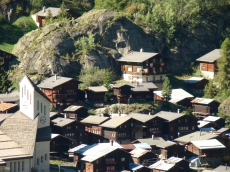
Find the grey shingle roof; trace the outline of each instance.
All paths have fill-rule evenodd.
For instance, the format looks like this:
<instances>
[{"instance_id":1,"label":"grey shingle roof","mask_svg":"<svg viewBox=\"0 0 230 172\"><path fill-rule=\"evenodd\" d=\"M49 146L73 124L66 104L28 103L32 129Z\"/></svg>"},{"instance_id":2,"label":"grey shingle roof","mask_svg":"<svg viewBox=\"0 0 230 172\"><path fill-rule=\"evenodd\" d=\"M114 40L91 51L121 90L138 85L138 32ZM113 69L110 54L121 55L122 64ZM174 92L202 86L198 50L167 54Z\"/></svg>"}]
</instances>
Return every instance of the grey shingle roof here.
<instances>
[{"instance_id":1,"label":"grey shingle roof","mask_svg":"<svg viewBox=\"0 0 230 172\"><path fill-rule=\"evenodd\" d=\"M67 125L75 121L75 120L67 118L63 118L59 117L51 121L55 123L54 125L57 126L62 127Z\"/></svg>"},{"instance_id":2,"label":"grey shingle roof","mask_svg":"<svg viewBox=\"0 0 230 172\"><path fill-rule=\"evenodd\" d=\"M19 111L16 112L16 113L12 115L5 119L3 123L1 124L0 129L2 131L14 141L20 145L26 152L32 155L33 155L34 148L37 130L37 127L38 117L37 117L33 120L28 117L21 112Z\"/></svg>"},{"instance_id":3,"label":"grey shingle roof","mask_svg":"<svg viewBox=\"0 0 230 172\"><path fill-rule=\"evenodd\" d=\"M155 56L159 54L158 53L144 52L139 52L133 51L128 54L123 56L119 59L118 60L118 61L123 62L143 62L149 59L150 58Z\"/></svg>"},{"instance_id":4,"label":"grey shingle roof","mask_svg":"<svg viewBox=\"0 0 230 172\"><path fill-rule=\"evenodd\" d=\"M155 146L162 148L166 148L171 146L176 145L176 143L171 141L166 141L162 142Z\"/></svg>"},{"instance_id":5,"label":"grey shingle roof","mask_svg":"<svg viewBox=\"0 0 230 172\"><path fill-rule=\"evenodd\" d=\"M145 91L149 91L151 89L157 89L158 88L154 83L150 82L147 82L143 83L134 83L126 84L132 86L132 88L133 86L132 91L136 92Z\"/></svg>"},{"instance_id":6,"label":"grey shingle roof","mask_svg":"<svg viewBox=\"0 0 230 172\"><path fill-rule=\"evenodd\" d=\"M40 88L43 88L52 89L69 81L73 80L73 78L64 77L60 76L53 76L44 80L38 85L36 85Z\"/></svg>"},{"instance_id":7,"label":"grey shingle roof","mask_svg":"<svg viewBox=\"0 0 230 172\"><path fill-rule=\"evenodd\" d=\"M228 131L230 129L228 128L222 128L216 131L219 133L222 133Z\"/></svg>"},{"instance_id":8,"label":"grey shingle roof","mask_svg":"<svg viewBox=\"0 0 230 172\"><path fill-rule=\"evenodd\" d=\"M53 17L55 17L59 14L60 8L52 7L48 7L50 8L46 8L45 11L45 12L42 10L41 10L38 12L34 14L42 17L46 17L48 14L48 10L50 10L52 14Z\"/></svg>"},{"instance_id":9,"label":"grey shingle roof","mask_svg":"<svg viewBox=\"0 0 230 172\"><path fill-rule=\"evenodd\" d=\"M183 143L187 143L192 141L207 140L215 138L219 135L214 133L208 132L204 132L196 131L198 132L194 132L190 134L180 137L176 139L173 140L176 142Z\"/></svg>"},{"instance_id":10,"label":"grey shingle roof","mask_svg":"<svg viewBox=\"0 0 230 172\"><path fill-rule=\"evenodd\" d=\"M98 125L104 122L110 118L108 117L106 117L96 116L91 115L81 121L81 123L96 124Z\"/></svg>"},{"instance_id":11,"label":"grey shingle roof","mask_svg":"<svg viewBox=\"0 0 230 172\"><path fill-rule=\"evenodd\" d=\"M83 106L72 105L67 108L63 110L65 111L63 112L73 112L81 108L83 108Z\"/></svg>"},{"instance_id":12,"label":"grey shingle roof","mask_svg":"<svg viewBox=\"0 0 230 172\"><path fill-rule=\"evenodd\" d=\"M160 112L154 115L155 116L157 116L170 122L171 121L172 121L179 118L183 116L185 116L185 114L172 112L162 111L160 111Z\"/></svg>"},{"instance_id":13,"label":"grey shingle roof","mask_svg":"<svg viewBox=\"0 0 230 172\"><path fill-rule=\"evenodd\" d=\"M220 50L221 51L220 49L214 49L214 50L208 53L197 59L195 60L197 61L212 62L213 62L220 58L221 56Z\"/></svg>"},{"instance_id":14,"label":"grey shingle roof","mask_svg":"<svg viewBox=\"0 0 230 172\"><path fill-rule=\"evenodd\" d=\"M102 124L100 126L108 128L116 128L120 126L122 124L131 119L131 117L129 117L125 116L127 117L115 116L113 118Z\"/></svg>"},{"instance_id":15,"label":"grey shingle roof","mask_svg":"<svg viewBox=\"0 0 230 172\"><path fill-rule=\"evenodd\" d=\"M152 115L148 115L139 113L131 113L127 116L129 117L133 117L132 118L144 123L156 117L157 116Z\"/></svg>"},{"instance_id":16,"label":"grey shingle roof","mask_svg":"<svg viewBox=\"0 0 230 172\"><path fill-rule=\"evenodd\" d=\"M90 86L92 87L87 87L87 90L90 90L96 92L107 92L108 90L106 87L102 86Z\"/></svg>"},{"instance_id":17,"label":"grey shingle roof","mask_svg":"<svg viewBox=\"0 0 230 172\"><path fill-rule=\"evenodd\" d=\"M20 97L19 99L19 96L15 96L13 97L4 97L0 98L1 101L6 103L11 102L15 102L19 101Z\"/></svg>"},{"instance_id":18,"label":"grey shingle roof","mask_svg":"<svg viewBox=\"0 0 230 172\"><path fill-rule=\"evenodd\" d=\"M153 138L139 139L137 139L138 141L142 143L146 143L151 146L154 146L164 142L166 141L161 137L155 137Z\"/></svg>"}]
</instances>

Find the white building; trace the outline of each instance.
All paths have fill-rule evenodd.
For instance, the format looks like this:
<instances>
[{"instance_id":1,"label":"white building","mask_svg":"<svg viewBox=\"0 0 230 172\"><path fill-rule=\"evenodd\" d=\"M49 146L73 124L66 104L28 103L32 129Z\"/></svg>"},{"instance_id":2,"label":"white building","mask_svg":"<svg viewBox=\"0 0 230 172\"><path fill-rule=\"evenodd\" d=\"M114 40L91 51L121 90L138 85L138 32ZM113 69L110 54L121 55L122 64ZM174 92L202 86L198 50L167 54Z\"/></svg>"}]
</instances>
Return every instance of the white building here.
<instances>
[{"instance_id":1,"label":"white building","mask_svg":"<svg viewBox=\"0 0 230 172\"><path fill-rule=\"evenodd\" d=\"M0 166L5 167L4 169L0 167L0 172L9 172L13 171L28 172L32 171L47 172L49 171L49 156L51 131L50 126L50 120L49 116L50 112L49 108L50 102L48 98L40 90L26 75L20 82L20 110L15 113L4 120L0 125Z\"/></svg>"}]
</instances>

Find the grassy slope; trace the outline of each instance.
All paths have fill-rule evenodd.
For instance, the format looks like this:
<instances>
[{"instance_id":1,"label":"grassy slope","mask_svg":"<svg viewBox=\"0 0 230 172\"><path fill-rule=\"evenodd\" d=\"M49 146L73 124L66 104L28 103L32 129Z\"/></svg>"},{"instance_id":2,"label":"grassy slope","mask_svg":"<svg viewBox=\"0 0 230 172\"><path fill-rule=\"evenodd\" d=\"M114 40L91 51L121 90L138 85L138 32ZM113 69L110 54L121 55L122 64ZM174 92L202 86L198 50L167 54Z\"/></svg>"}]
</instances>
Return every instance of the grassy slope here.
<instances>
[{"instance_id":1,"label":"grassy slope","mask_svg":"<svg viewBox=\"0 0 230 172\"><path fill-rule=\"evenodd\" d=\"M31 17L27 16L23 16L23 17L18 18L15 22L11 24L5 23L0 25L0 49L4 50L8 52L12 52L14 44L16 44L21 37L25 34L37 28L36 24L35 23Z\"/></svg>"}]
</instances>

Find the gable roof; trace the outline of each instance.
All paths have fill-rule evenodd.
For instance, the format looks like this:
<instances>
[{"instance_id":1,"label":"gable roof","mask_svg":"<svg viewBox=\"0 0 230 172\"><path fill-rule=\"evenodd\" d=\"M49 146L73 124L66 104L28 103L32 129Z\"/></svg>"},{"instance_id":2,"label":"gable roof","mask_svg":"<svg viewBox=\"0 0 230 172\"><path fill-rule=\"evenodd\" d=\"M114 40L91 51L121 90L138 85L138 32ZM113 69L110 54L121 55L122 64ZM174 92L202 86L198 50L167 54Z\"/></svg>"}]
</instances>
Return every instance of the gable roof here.
<instances>
[{"instance_id":1,"label":"gable roof","mask_svg":"<svg viewBox=\"0 0 230 172\"><path fill-rule=\"evenodd\" d=\"M153 116L156 116L166 120L169 122L170 122L179 118L183 116L185 116L185 114L172 112L162 111L159 112Z\"/></svg>"},{"instance_id":2,"label":"gable roof","mask_svg":"<svg viewBox=\"0 0 230 172\"><path fill-rule=\"evenodd\" d=\"M212 102L216 100L212 99L206 98L201 98L197 97L191 101L191 103L204 104L206 105L211 103Z\"/></svg>"},{"instance_id":3,"label":"gable roof","mask_svg":"<svg viewBox=\"0 0 230 172\"><path fill-rule=\"evenodd\" d=\"M140 157L146 153L150 151L145 149L140 148L136 148L130 152L131 156L134 157L138 157L136 158Z\"/></svg>"},{"instance_id":4,"label":"gable roof","mask_svg":"<svg viewBox=\"0 0 230 172\"><path fill-rule=\"evenodd\" d=\"M57 76L53 76L51 77L46 79L41 82L38 86L39 88L43 88L52 89L63 84L72 80L76 80L75 79L67 77ZM78 82L80 82L79 80Z\"/></svg>"},{"instance_id":5,"label":"gable roof","mask_svg":"<svg viewBox=\"0 0 230 172\"><path fill-rule=\"evenodd\" d=\"M132 88L134 88L132 86L126 83L120 83L116 84L110 84L110 87L113 88L121 88L126 86Z\"/></svg>"},{"instance_id":6,"label":"gable roof","mask_svg":"<svg viewBox=\"0 0 230 172\"><path fill-rule=\"evenodd\" d=\"M57 118L52 120L53 123L56 123L54 125L59 127L63 127L75 121L75 120L67 118L63 118L59 117Z\"/></svg>"},{"instance_id":7,"label":"gable roof","mask_svg":"<svg viewBox=\"0 0 230 172\"><path fill-rule=\"evenodd\" d=\"M107 117L96 116L91 115L87 117L82 120L81 119L81 123L96 124L98 125L104 122L109 119L111 118Z\"/></svg>"},{"instance_id":8,"label":"gable roof","mask_svg":"<svg viewBox=\"0 0 230 172\"><path fill-rule=\"evenodd\" d=\"M92 87L87 87L87 90L90 90L94 92L107 92L108 90L106 87L102 86L90 86Z\"/></svg>"},{"instance_id":9,"label":"gable roof","mask_svg":"<svg viewBox=\"0 0 230 172\"><path fill-rule=\"evenodd\" d=\"M183 82L190 84L194 84L205 79L206 78L200 77L192 77L188 79L183 80L185 81Z\"/></svg>"},{"instance_id":10,"label":"gable roof","mask_svg":"<svg viewBox=\"0 0 230 172\"><path fill-rule=\"evenodd\" d=\"M50 10L52 14L53 17L55 17L59 14L60 8L54 7L48 7L50 8L46 8L44 13L43 9L39 11L36 13L34 14L42 17L46 17L48 15L48 11Z\"/></svg>"},{"instance_id":11,"label":"gable roof","mask_svg":"<svg viewBox=\"0 0 230 172\"><path fill-rule=\"evenodd\" d=\"M198 123L199 123L198 128L200 128L204 127L209 124L210 124L210 122L201 120L199 120Z\"/></svg>"},{"instance_id":12,"label":"gable roof","mask_svg":"<svg viewBox=\"0 0 230 172\"><path fill-rule=\"evenodd\" d=\"M72 105L63 110L65 112L73 112L79 109L84 108L83 106Z\"/></svg>"},{"instance_id":13,"label":"gable roof","mask_svg":"<svg viewBox=\"0 0 230 172\"><path fill-rule=\"evenodd\" d=\"M120 62L143 62L149 59L150 58L155 56L159 54L158 53L144 52L131 51L131 52L126 55L123 56L119 59L117 60Z\"/></svg>"},{"instance_id":14,"label":"gable roof","mask_svg":"<svg viewBox=\"0 0 230 172\"><path fill-rule=\"evenodd\" d=\"M154 169L165 171L167 171L176 165L174 164L169 164L162 160L161 160L159 161L158 161L155 163L149 166L149 168Z\"/></svg>"},{"instance_id":15,"label":"gable roof","mask_svg":"<svg viewBox=\"0 0 230 172\"><path fill-rule=\"evenodd\" d=\"M181 89L172 89L171 92L172 90L170 102L175 103L176 103L186 98L193 98L194 96L184 90L180 88ZM158 91L154 91L154 93L160 97L162 97L162 90Z\"/></svg>"},{"instance_id":16,"label":"gable roof","mask_svg":"<svg viewBox=\"0 0 230 172\"><path fill-rule=\"evenodd\" d=\"M175 142L186 143L193 141L203 140L207 140L216 138L219 135L211 132L205 132L197 131L192 133L191 133L181 137L174 139Z\"/></svg>"},{"instance_id":17,"label":"gable roof","mask_svg":"<svg viewBox=\"0 0 230 172\"><path fill-rule=\"evenodd\" d=\"M176 145L176 143L171 141L166 141L162 142L160 144L156 145L156 147L165 148L175 145Z\"/></svg>"},{"instance_id":18,"label":"gable roof","mask_svg":"<svg viewBox=\"0 0 230 172\"><path fill-rule=\"evenodd\" d=\"M147 150L152 149L149 144L145 143L135 143L137 144L133 144L135 148L147 149L149 149Z\"/></svg>"},{"instance_id":19,"label":"gable roof","mask_svg":"<svg viewBox=\"0 0 230 172\"><path fill-rule=\"evenodd\" d=\"M221 51L220 49L214 49L214 50L208 53L197 59L195 60L198 61L209 62L213 62L220 58L221 56L220 50Z\"/></svg>"},{"instance_id":20,"label":"gable roof","mask_svg":"<svg viewBox=\"0 0 230 172\"><path fill-rule=\"evenodd\" d=\"M166 162L172 164L177 164L175 163L179 162L183 160L182 158L174 157L170 157L170 158L166 160Z\"/></svg>"},{"instance_id":21,"label":"gable roof","mask_svg":"<svg viewBox=\"0 0 230 172\"><path fill-rule=\"evenodd\" d=\"M212 139L208 140L203 140L191 141L192 145L193 144L200 149L215 149L222 148L226 148L224 145L217 140L215 139Z\"/></svg>"},{"instance_id":22,"label":"gable roof","mask_svg":"<svg viewBox=\"0 0 230 172\"><path fill-rule=\"evenodd\" d=\"M138 141L141 143L146 143L151 146L154 146L164 142L166 141L161 137L153 137L155 138L151 138L139 139L135 140ZM133 142L135 142L134 140Z\"/></svg>"},{"instance_id":23,"label":"gable roof","mask_svg":"<svg viewBox=\"0 0 230 172\"><path fill-rule=\"evenodd\" d=\"M0 103L0 112L8 111L9 110L18 106L17 104L6 103L2 103L1 105Z\"/></svg>"},{"instance_id":24,"label":"gable roof","mask_svg":"<svg viewBox=\"0 0 230 172\"><path fill-rule=\"evenodd\" d=\"M203 121L214 122L220 119L220 117L214 116L207 116L207 117L203 119Z\"/></svg>"},{"instance_id":25,"label":"gable roof","mask_svg":"<svg viewBox=\"0 0 230 172\"><path fill-rule=\"evenodd\" d=\"M127 116L130 117L144 123L156 117L153 115L148 115L140 113L131 113Z\"/></svg>"},{"instance_id":26,"label":"gable roof","mask_svg":"<svg viewBox=\"0 0 230 172\"><path fill-rule=\"evenodd\" d=\"M36 137L37 133L38 117L37 117L33 120L19 111L17 111L17 112L10 116L4 120L0 127L1 132L2 131L15 142L19 144L28 154L33 155Z\"/></svg>"},{"instance_id":27,"label":"gable roof","mask_svg":"<svg viewBox=\"0 0 230 172\"><path fill-rule=\"evenodd\" d=\"M133 83L127 84L132 87L133 87L132 90L134 92L138 92L145 91L143 92L150 91L150 89L157 89L158 88L154 83L150 82L139 83L137 82L138 83Z\"/></svg>"},{"instance_id":28,"label":"gable roof","mask_svg":"<svg viewBox=\"0 0 230 172\"><path fill-rule=\"evenodd\" d=\"M131 119L131 117L129 117L125 116L127 117L115 116L114 117L104 123L100 125L101 127L112 128L116 128L118 127L127 121Z\"/></svg>"}]
</instances>

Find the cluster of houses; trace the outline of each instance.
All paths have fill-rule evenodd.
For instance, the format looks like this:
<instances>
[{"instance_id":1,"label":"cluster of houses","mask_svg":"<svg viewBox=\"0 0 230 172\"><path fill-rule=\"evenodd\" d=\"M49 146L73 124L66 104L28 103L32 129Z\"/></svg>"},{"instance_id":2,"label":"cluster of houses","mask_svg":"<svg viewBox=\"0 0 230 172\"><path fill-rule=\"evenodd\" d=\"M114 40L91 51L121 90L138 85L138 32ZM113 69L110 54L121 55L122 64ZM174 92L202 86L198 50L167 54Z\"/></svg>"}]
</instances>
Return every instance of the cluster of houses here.
<instances>
[{"instance_id":1,"label":"cluster of houses","mask_svg":"<svg viewBox=\"0 0 230 172\"><path fill-rule=\"evenodd\" d=\"M82 82L72 78L64 77L55 75L36 85L25 75L20 83L20 90L0 95L0 171L49 171L49 159L58 158L72 161L78 171L95 172L130 172L186 171L191 167L215 167L227 163L230 150L230 129L224 128L225 120L216 116L220 102L211 99L196 97L181 88L172 89L171 103L193 109L193 115L187 115L183 113L162 111L152 114L135 113L123 114L101 114L89 115L85 105L95 108L103 107L105 94L108 90L103 86L90 86L83 90L79 90L78 85ZM118 84L110 84L116 103L130 104L134 100L141 99L160 104L163 100L161 86L166 76L170 74L167 68L170 59L158 53L146 53L142 49L139 53L133 51L119 59L123 78L128 83ZM192 77L184 81L191 92L202 91L208 82L207 78L212 78L217 70L216 60L220 57L220 50L217 49L196 60L201 62L200 67L201 72L204 77ZM56 110L50 111L50 107Z\"/></svg>"}]
</instances>

